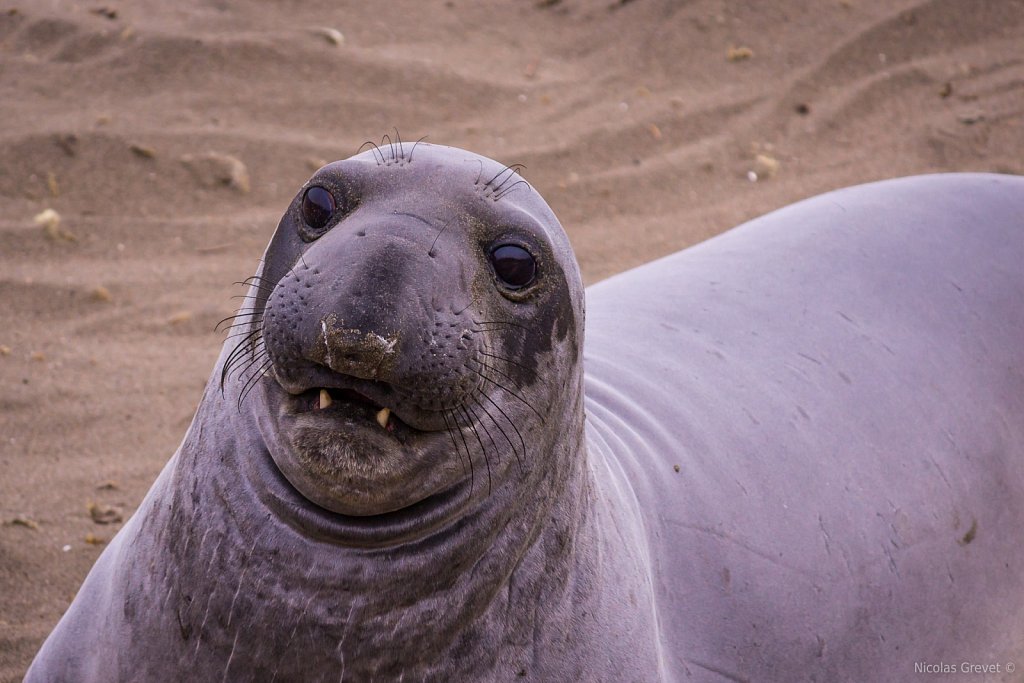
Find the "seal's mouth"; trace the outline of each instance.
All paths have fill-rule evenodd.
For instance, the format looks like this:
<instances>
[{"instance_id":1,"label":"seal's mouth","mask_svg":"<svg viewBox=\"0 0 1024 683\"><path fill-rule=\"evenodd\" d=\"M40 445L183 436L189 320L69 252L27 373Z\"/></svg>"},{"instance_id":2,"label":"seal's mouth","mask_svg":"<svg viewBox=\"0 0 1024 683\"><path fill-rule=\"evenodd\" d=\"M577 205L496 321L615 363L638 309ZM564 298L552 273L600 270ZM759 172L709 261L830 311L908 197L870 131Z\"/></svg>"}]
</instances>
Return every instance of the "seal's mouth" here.
<instances>
[{"instance_id":1,"label":"seal's mouth","mask_svg":"<svg viewBox=\"0 0 1024 683\"><path fill-rule=\"evenodd\" d=\"M401 428L412 429L398 418L389 407L383 406L356 390L345 388L315 387L304 391L293 398L295 412L300 413L316 412L328 416L342 415L351 416L358 414L372 414L373 419L380 428L392 433Z\"/></svg>"},{"instance_id":2,"label":"seal's mouth","mask_svg":"<svg viewBox=\"0 0 1024 683\"><path fill-rule=\"evenodd\" d=\"M438 431L439 417L428 410L421 409L409 400L401 388L385 381L362 378L337 372L313 363L274 366L273 375L274 383L280 388L285 411L327 431L344 422L348 428L361 426L374 430L382 430L402 441L417 434Z\"/></svg>"}]
</instances>

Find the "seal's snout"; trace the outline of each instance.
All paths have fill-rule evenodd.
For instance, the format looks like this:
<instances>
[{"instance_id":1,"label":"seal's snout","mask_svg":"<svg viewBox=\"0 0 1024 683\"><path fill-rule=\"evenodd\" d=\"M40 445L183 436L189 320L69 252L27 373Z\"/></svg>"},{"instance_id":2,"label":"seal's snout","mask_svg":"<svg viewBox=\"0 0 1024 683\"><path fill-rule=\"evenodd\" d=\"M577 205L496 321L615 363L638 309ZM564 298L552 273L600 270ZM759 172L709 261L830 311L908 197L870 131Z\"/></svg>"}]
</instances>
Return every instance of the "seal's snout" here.
<instances>
[{"instance_id":1,"label":"seal's snout","mask_svg":"<svg viewBox=\"0 0 1024 683\"><path fill-rule=\"evenodd\" d=\"M335 372L363 379L376 380L389 375L399 354L399 339L397 333L386 337L377 333L341 326L335 313L330 313L320 321L323 350L322 357L314 358Z\"/></svg>"}]
</instances>

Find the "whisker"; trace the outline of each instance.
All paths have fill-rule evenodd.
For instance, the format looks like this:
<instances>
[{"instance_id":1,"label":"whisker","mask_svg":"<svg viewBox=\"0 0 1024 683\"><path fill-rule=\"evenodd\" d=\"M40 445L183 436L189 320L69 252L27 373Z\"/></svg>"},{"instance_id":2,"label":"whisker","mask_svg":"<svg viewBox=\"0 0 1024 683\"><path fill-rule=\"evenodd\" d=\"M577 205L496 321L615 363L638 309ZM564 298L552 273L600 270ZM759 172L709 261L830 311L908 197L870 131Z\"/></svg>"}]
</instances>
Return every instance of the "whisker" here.
<instances>
[{"instance_id":1,"label":"whisker","mask_svg":"<svg viewBox=\"0 0 1024 683\"><path fill-rule=\"evenodd\" d=\"M268 288L272 289L277 284L259 275L253 275L241 281L236 281L232 283L233 285L246 286L254 286L262 288Z\"/></svg>"},{"instance_id":2,"label":"whisker","mask_svg":"<svg viewBox=\"0 0 1024 683\"><path fill-rule=\"evenodd\" d=\"M238 327L246 327L254 324L254 321L251 320L247 321L239 322L228 325L223 328L224 332L225 331ZM227 339L232 338L232 335L224 338ZM256 323L259 324L262 326L262 323ZM219 329L215 331L220 331Z\"/></svg>"},{"instance_id":3,"label":"whisker","mask_svg":"<svg viewBox=\"0 0 1024 683\"><path fill-rule=\"evenodd\" d=\"M244 335L248 335L262 332L262 325L260 327L247 333L245 330L234 332L225 336L225 341ZM225 329L230 329L231 327L242 326L247 325L252 323L247 323L245 324L240 324L231 326Z\"/></svg>"},{"instance_id":4,"label":"whisker","mask_svg":"<svg viewBox=\"0 0 1024 683\"><path fill-rule=\"evenodd\" d=\"M496 420L485 407L478 400L475 395L471 394L470 397L475 405L495 424L502 433L508 443L519 466L520 474L524 473L523 463L511 440L510 440ZM489 429L486 427L486 423L472 409L467 407L466 409L471 411L474 417L484 431L491 443L496 453L500 451L499 450L495 440Z\"/></svg>"},{"instance_id":5,"label":"whisker","mask_svg":"<svg viewBox=\"0 0 1024 683\"><path fill-rule=\"evenodd\" d=\"M252 377L244 385L239 397L237 404L237 409L241 411L241 406L245 399L251 391L265 375L273 364L272 360L268 358L260 367Z\"/></svg>"},{"instance_id":6,"label":"whisker","mask_svg":"<svg viewBox=\"0 0 1024 683\"><path fill-rule=\"evenodd\" d=\"M464 436L458 423L456 415L451 410L441 412L446 425L451 436L457 452L461 456L461 451L459 451L454 435L455 431L450 426L448 422L448 415L451 414L452 420L459 429L457 431L466 451L470 471L471 483L469 493L471 497L474 486L475 478L475 470L470 452Z\"/></svg>"},{"instance_id":7,"label":"whisker","mask_svg":"<svg viewBox=\"0 0 1024 683\"><path fill-rule=\"evenodd\" d=\"M396 126L395 133L396 141L399 153L399 157L403 160L405 159L404 153L404 149L400 135L398 130Z\"/></svg>"},{"instance_id":8,"label":"whisker","mask_svg":"<svg viewBox=\"0 0 1024 683\"><path fill-rule=\"evenodd\" d=\"M498 201L511 192L515 190L518 186L522 184L530 188L530 184L524 180L520 180L515 183L506 189L501 191L497 192L494 197L494 201Z\"/></svg>"},{"instance_id":9,"label":"whisker","mask_svg":"<svg viewBox=\"0 0 1024 683\"><path fill-rule=\"evenodd\" d=\"M523 452L524 459L527 454L525 441L514 422L509 417L505 412L489 395L478 389L478 393L486 399L505 419L515 432L522 446ZM509 443L514 453L516 452L511 440L498 421L491 416L492 420L499 430ZM480 404L482 409L490 415L483 404ZM523 467L522 461L516 456L521 468Z\"/></svg>"},{"instance_id":10,"label":"whisker","mask_svg":"<svg viewBox=\"0 0 1024 683\"><path fill-rule=\"evenodd\" d=\"M514 360L487 352L483 350L478 350L478 353L488 357L508 363L533 374L536 378L538 375L537 371Z\"/></svg>"},{"instance_id":11,"label":"whisker","mask_svg":"<svg viewBox=\"0 0 1024 683\"><path fill-rule=\"evenodd\" d=\"M518 381L496 367L481 360L472 357L472 360L477 363L483 368L493 371L506 379L517 389L521 391L523 390L522 385L518 383Z\"/></svg>"},{"instance_id":12,"label":"whisker","mask_svg":"<svg viewBox=\"0 0 1024 683\"><path fill-rule=\"evenodd\" d=\"M378 154L380 159L378 166L386 162L383 154L377 144L372 141L368 140L361 145L357 150L357 154L361 153L369 144L373 149L373 155L376 161Z\"/></svg>"},{"instance_id":13,"label":"whisker","mask_svg":"<svg viewBox=\"0 0 1024 683\"><path fill-rule=\"evenodd\" d=\"M251 332L238 342L225 360L222 368L221 377L221 389L223 394L224 387L227 380L230 379L232 368L244 358L246 353L250 350L255 357L257 344L262 338L262 330L258 329Z\"/></svg>"},{"instance_id":14,"label":"whisker","mask_svg":"<svg viewBox=\"0 0 1024 683\"><path fill-rule=\"evenodd\" d=\"M543 424L546 420L529 402L527 402L524 398L514 391L503 385L492 378L479 371L476 371L483 379L493 384L503 390L517 399L529 408L540 419Z\"/></svg>"},{"instance_id":15,"label":"whisker","mask_svg":"<svg viewBox=\"0 0 1024 683\"><path fill-rule=\"evenodd\" d=\"M473 319L472 322L477 325L496 325L500 324L509 325L525 330L532 330L537 329L533 326L526 326L516 322L507 320L488 320L480 321Z\"/></svg>"},{"instance_id":16,"label":"whisker","mask_svg":"<svg viewBox=\"0 0 1024 683\"><path fill-rule=\"evenodd\" d=\"M253 311L251 312L239 312L233 315L227 317L219 321L215 327L215 331L219 331L222 324L229 321L233 321L242 318L256 317L262 315L262 311ZM239 309L243 311L247 309Z\"/></svg>"},{"instance_id":17,"label":"whisker","mask_svg":"<svg viewBox=\"0 0 1024 683\"><path fill-rule=\"evenodd\" d=\"M413 144L412 148L409 153L408 162L411 164L415 150L417 145L424 140L428 136L424 135Z\"/></svg>"},{"instance_id":18,"label":"whisker","mask_svg":"<svg viewBox=\"0 0 1024 683\"><path fill-rule=\"evenodd\" d=\"M434 257L434 247L438 240L445 230L455 219L453 216L442 228L432 243L430 248L428 251L428 256Z\"/></svg>"},{"instance_id":19,"label":"whisker","mask_svg":"<svg viewBox=\"0 0 1024 683\"><path fill-rule=\"evenodd\" d=\"M233 375L239 378L244 377L249 370L269 358L269 354L264 349L258 352L254 352L251 358L243 365L238 366L232 374ZM230 375L228 379L232 379Z\"/></svg>"},{"instance_id":20,"label":"whisker","mask_svg":"<svg viewBox=\"0 0 1024 683\"><path fill-rule=\"evenodd\" d=\"M492 486L491 471L486 449L475 426L473 421L468 412L463 405L458 407L463 413L481 448L481 453L484 459L487 473L488 489L488 496L490 496L492 491Z\"/></svg>"}]
</instances>

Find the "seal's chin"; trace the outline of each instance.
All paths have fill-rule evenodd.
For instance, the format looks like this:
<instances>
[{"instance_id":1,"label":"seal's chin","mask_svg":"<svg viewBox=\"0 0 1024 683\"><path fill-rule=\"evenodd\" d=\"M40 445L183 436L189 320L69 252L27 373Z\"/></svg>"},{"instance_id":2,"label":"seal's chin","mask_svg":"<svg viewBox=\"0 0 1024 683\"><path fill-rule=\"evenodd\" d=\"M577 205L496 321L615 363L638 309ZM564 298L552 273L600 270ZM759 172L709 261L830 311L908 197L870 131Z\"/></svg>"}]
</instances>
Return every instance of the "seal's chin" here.
<instances>
[{"instance_id":1,"label":"seal's chin","mask_svg":"<svg viewBox=\"0 0 1024 683\"><path fill-rule=\"evenodd\" d=\"M381 515L413 506L458 484L463 477L457 463L450 462L450 435L443 431L426 431L410 426L391 408L383 406L360 391L349 388L312 387L297 393L286 391L275 381L268 378L263 387L269 410L268 419L259 426L275 465L298 492L309 501L332 512L355 516Z\"/></svg>"}]
</instances>

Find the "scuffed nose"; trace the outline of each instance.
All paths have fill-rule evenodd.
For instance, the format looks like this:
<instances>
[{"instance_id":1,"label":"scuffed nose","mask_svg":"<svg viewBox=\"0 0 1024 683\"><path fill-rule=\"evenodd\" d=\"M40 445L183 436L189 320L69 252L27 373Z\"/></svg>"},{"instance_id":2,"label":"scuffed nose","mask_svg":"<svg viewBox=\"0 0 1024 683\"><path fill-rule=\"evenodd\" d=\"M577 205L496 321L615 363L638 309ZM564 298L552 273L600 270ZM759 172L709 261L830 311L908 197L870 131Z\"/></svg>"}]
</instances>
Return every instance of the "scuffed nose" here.
<instances>
[{"instance_id":1,"label":"scuffed nose","mask_svg":"<svg viewBox=\"0 0 1024 683\"><path fill-rule=\"evenodd\" d=\"M331 313L320 320L322 347L316 349L322 353L322 357L312 358L338 373L360 378L376 380L387 377L391 373L400 354L398 334L384 336L374 332L344 327L344 323L335 313Z\"/></svg>"}]
</instances>

